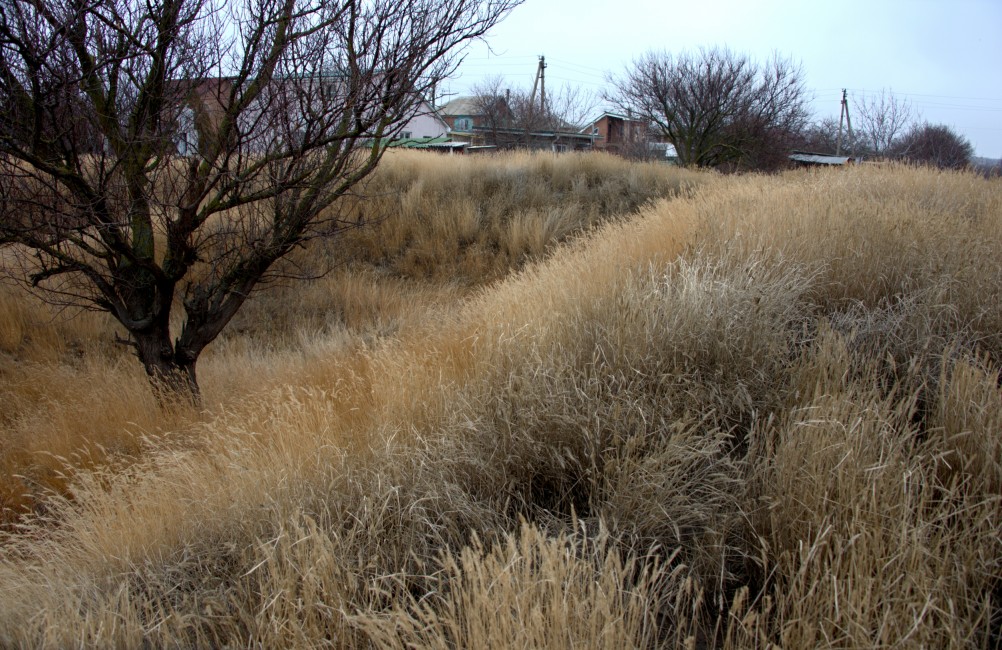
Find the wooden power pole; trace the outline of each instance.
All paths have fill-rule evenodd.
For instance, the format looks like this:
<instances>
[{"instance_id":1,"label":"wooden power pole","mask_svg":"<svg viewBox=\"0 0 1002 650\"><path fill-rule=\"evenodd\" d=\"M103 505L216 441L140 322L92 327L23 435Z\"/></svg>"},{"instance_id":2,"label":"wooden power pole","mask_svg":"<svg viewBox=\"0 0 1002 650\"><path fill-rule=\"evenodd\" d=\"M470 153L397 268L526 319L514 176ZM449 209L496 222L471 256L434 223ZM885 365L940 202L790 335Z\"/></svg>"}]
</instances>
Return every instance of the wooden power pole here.
<instances>
[{"instance_id":1,"label":"wooden power pole","mask_svg":"<svg viewBox=\"0 0 1002 650\"><path fill-rule=\"evenodd\" d=\"M545 56L540 55L539 60L538 74L540 82L541 94L540 106L541 112L545 114L546 109L545 78L545 68L546 70Z\"/></svg>"},{"instance_id":2,"label":"wooden power pole","mask_svg":"<svg viewBox=\"0 0 1002 650\"><path fill-rule=\"evenodd\" d=\"M534 107L537 87L539 87L541 92L540 107L542 111L545 111L545 71L546 65L545 60L545 56L540 55L535 79L530 99L530 105Z\"/></svg>"},{"instance_id":3,"label":"wooden power pole","mask_svg":"<svg viewBox=\"0 0 1002 650\"><path fill-rule=\"evenodd\" d=\"M837 138L837 145L835 155L837 156L841 155L842 132L843 128L843 120L846 124L849 141L853 149L852 153L855 154L855 144L853 136L849 111L849 107L847 99L847 90L843 88L841 104L839 130Z\"/></svg>"},{"instance_id":4,"label":"wooden power pole","mask_svg":"<svg viewBox=\"0 0 1002 650\"><path fill-rule=\"evenodd\" d=\"M525 127L525 146L530 148L530 131L534 126L537 121L534 116L536 91L538 86L541 91L540 107L541 107L540 115L545 118L545 70L546 66L545 61L545 56L540 55L535 79L529 102L529 118L526 122Z\"/></svg>"}]
</instances>

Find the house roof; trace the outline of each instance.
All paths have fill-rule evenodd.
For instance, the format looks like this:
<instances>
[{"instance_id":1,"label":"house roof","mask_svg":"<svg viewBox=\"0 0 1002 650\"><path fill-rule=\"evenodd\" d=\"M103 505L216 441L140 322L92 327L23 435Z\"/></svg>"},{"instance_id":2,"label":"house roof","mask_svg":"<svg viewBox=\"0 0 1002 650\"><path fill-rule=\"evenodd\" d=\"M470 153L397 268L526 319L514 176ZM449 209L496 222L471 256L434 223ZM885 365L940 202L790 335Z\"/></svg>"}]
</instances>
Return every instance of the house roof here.
<instances>
[{"instance_id":1,"label":"house roof","mask_svg":"<svg viewBox=\"0 0 1002 650\"><path fill-rule=\"evenodd\" d=\"M446 116L479 115L483 113L480 98L475 96L461 96L454 99L437 109L440 114Z\"/></svg>"},{"instance_id":2,"label":"house roof","mask_svg":"<svg viewBox=\"0 0 1002 650\"><path fill-rule=\"evenodd\" d=\"M591 141L591 135L582 133L572 126L569 130L540 129L534 130L527 133L524 129L513 127L505 127L493 129L485 127L474 127L473 132L480 133L491 132L500 134L522 136L526 135L536 138L563 138L587 141Z\"/></svg>"},{"instance_id":3,"label":"house roof","mask_svg":"<svg viewBox=\"0 0 1002 650\"><path fill-rule=\"evenodd\" d=\"M795 151L788 156L793 161L806 164L823 165L846 165L851 161L855 162L855 159L849 156L839 156L806 152Z\"/></svg>"},{"instance_id":4,"label":"house roof","mask_svg":"<svg viewBox=\"0 0 1002 650\"><path fill-rule=\"evenodd\" d=\"M628 116L608 111L601 114L594 119L590 121L586 127L591 126L607 117L620 120L644 124L646 124L646 120L638 116Z\"/></svg>"},{"instance_id":5,"label":"house roof","mask_svg":"<svg viewBox=\"0 0 1002 650\"><path fill-rule=\"evenodd\" d=\"M644 120L639 117L635 117L606 111L600 115L592 122L596 122L600 120L604 117L608 117L627 121L640 122L644 122Z\"/></svg>"},{"instance_id":6,"label":"house roof","mask_svg":"<svg viewBox=\"0 0 1002 650\"><path fill-rule=\"evenodd\" d=\"M418 138L399 138L386 142L386 146L397 148L424 149L432 148L437 149L459 149L467 147L467 143L451 141L447 136L436 136L438 137Z\"/></svg>"},{"instance_id":7,"label":"house roof","mask_svg":"<svg viewBox=\"0 0 1002 650\"><path fill-rule=\"evenodd\" d=\"M639 117L632 117L606 111L604 112L581 128L581 132L590 131L599 122L604 118L608 118L646 126L649 122Z\"/></svg>"}]
</instances>

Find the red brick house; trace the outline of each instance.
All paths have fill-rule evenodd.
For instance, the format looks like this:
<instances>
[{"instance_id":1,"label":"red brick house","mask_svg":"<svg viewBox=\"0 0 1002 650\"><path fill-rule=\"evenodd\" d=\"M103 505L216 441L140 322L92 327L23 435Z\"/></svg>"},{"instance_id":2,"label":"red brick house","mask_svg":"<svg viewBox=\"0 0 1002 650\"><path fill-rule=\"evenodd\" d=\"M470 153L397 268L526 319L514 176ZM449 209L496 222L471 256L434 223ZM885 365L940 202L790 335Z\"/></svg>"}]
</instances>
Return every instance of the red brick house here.
<instances>
[{"instance_id":1,"label":"red brick house","mask_svg":"<svg viewBox=\"0 0 1002 650\"><path fill-rule=\"evenodd\" d=\"M594 149L607 151L611 153L625 154L640 149L646 150L649 139L648 132L648 125L646 121L612 113L605 112L581 131L590 135L594 138Z\"/></svg>"}]
</instances>

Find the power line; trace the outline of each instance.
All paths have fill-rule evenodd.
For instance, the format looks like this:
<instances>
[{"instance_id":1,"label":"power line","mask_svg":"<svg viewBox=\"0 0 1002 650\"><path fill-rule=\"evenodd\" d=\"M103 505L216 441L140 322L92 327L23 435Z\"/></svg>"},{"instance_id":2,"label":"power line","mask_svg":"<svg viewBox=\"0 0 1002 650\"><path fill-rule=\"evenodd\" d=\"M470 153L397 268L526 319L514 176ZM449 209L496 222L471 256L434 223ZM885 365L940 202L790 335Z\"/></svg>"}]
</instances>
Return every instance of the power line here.
<instances>
[{"instance_id":1,"label":"power line","mask_svg":"<svg viewBox=\"0 0 1002 650\"><path fill-rule=\"evenodd\" d=\"M601 69L593 67L566 61L559 59L551 59L552 62L564 66L571 68L576 68L582 74L586 74L592 76L604 78L608 74L608 70Z\"/></svg>"},{"instance_id":2,"label":"power line","mask_svg":"<svg viewBox=\"0 0 1002 650\"><path fill-rule=\"evenodd\" d=\"M894 96L917 97L923 97L960 100L969 101L1002 102L1002 98L973 97L950 95L904 92L894 91L889 89L881 90L855 89L849 89L855 93L859 93L869 95L879 95L883 92Z\"/></svg>"}]
</instances>

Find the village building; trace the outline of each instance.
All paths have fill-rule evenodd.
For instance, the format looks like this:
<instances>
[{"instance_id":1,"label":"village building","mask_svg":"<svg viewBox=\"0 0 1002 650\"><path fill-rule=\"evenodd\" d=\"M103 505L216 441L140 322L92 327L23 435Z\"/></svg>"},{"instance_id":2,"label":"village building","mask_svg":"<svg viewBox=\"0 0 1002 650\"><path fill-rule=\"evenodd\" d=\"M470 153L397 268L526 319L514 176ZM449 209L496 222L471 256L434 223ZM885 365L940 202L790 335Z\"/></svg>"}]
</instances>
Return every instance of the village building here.
<instances>
[{"instance_id":1,"label":"village building","mask_svg":"<svg viewBox=\"0 0 1002 650\"><path fill-rule=\"evenodd\" d=\"M206 78L193 83L183 82L188 87L185 96L178 99L184 106L179 115L180 129L175 141L179 155L193 155L199 152L225 115L225 107L232 90L232 80L225 78ZM297 122L306 128L306 119L296 93L283 94L282 87L291 84L317 83L317 79L301 80L284 78L274 81L276 92L262 101L271 103L267 109L288 116L273 123L273 127L251 128L246 143L250 151L264 151L281 141L289 142L300 136L296 131ZM420 99L417 108L405 122L390 125L385 132L394 134L393 138L384 139L387 146L407 146L416 147L422 145L440 146L449 140L450 127L439 113L424 99ZM337 84L337 76L320 80L324 84ZM253 112L249 112L244 118L253 122ZM288 132L279 133L269 129L279 127Z\"/></svg>"},{"instance_id":2,"label":"village building","mask_svg":"<svg viewBox=\"0 0 1002 650\"><path fill-rule=\"evenodd\" d=\"M455 98L444 105L438 107L437 111L448 126L451 132L468 133L473 133L475 128L489 126L490 118L485 107L490 105L478 96L462 96ZM510 119L511 113L503 99L498 98L495 104L499 120Z\"/></svg>"},{"instance_id":3,"label":"village building","mask_svg":"<svg viewBox=\"0 0 1002 650\"><path fill-rule=\"evenodd\" d=\"M438 109L444 121L450 126L452 140L469 143L468 151L496 149L521 149L544 150L557 152L591 150L593 138L590 134L582 132L578 127L555 120L529 126L520 124L509 107L507 99L499 96L493 99L473 96L456 97Z\"/></svg>"},{"instance_id":4,"label":"village building","mask_svg":"<svg viewBox=\"0 0 1002 650\"><path fill-rule=\"evenodd\" d=\"M797 151L793 151L788 158L795 167L832 167L843 166L860 163L863 159L860 157L855 157Z\"/></svg>"},{"instance_id":5,"label":"village building","mask_svg":"<svg viewBox=\"0 0 1002 650\"><path fill-rule=\"evenodd\" d=\"M606 112L599 117L582 130L592 136L594 149L611 153L624 154L645 150L649 142L649 129L646 121L614 113Z\"/></svg>"}]
</instances>

